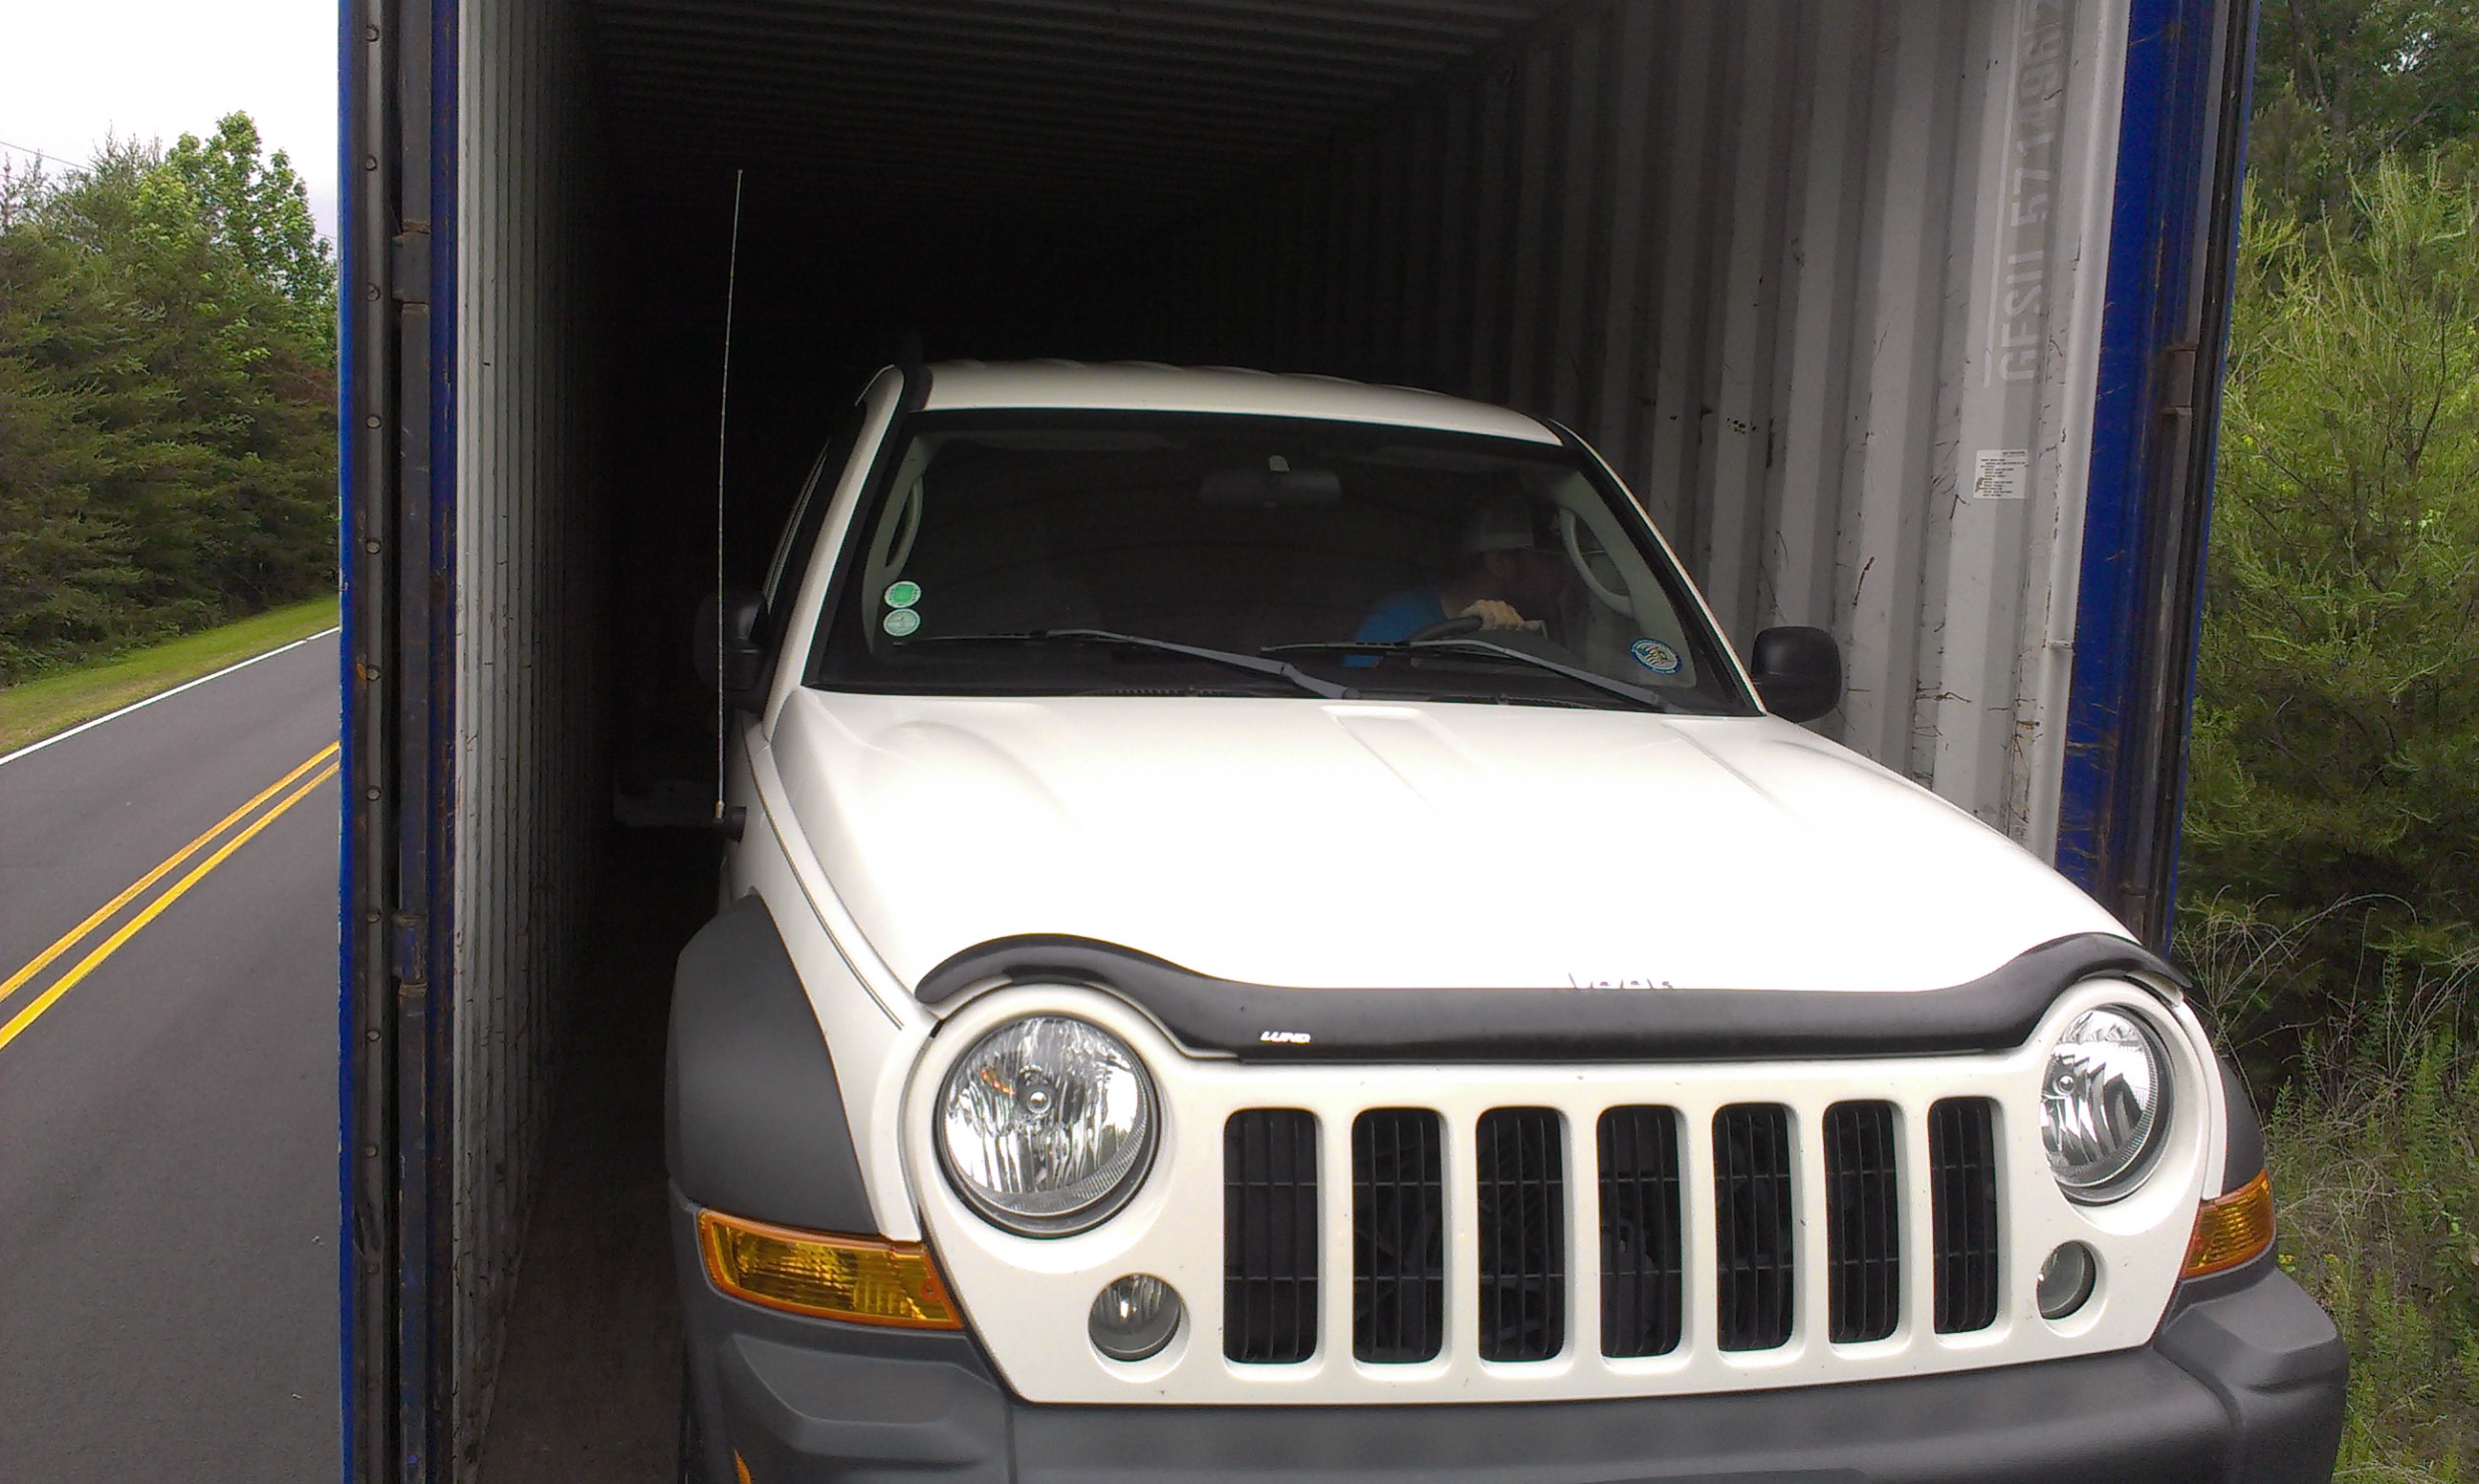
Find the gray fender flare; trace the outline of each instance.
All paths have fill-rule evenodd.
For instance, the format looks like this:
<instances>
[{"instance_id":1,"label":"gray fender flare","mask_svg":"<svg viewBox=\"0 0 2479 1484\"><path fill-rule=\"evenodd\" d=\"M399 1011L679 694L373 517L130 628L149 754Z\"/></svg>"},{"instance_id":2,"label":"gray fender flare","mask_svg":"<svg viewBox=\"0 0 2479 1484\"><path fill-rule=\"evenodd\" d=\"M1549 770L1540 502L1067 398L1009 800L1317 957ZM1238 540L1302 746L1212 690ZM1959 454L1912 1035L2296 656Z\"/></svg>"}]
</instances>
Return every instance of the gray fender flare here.
<instances>
[{"instance_id":1,"label":"gray fender flare","mask_svg":"<svg viewBox=\"0 0 2479 1484\"><path fill-rule=\"evenodd\" d=\"M2266 1159L2262 1125L2239 1072L2226 1055L2217 1054L2225 1120L2225 1162L2221 1194L2236 1192L2266 1169Z\"/></svg>"},{"instance_id":2,"label":"gray fender flare","mask_svg":"<svg viewBox=\"0 0 2479 1484\"><path fill-rule=\"evenodd\" d=\"M666 1156L672 1183L690 1202L736 1215L810 1230L865 1235L877 1231L831 1051L765 902L754 894L742 897L700 931L678 956L671 1011L665 1091Z\"/></svg>"}]
</instances>

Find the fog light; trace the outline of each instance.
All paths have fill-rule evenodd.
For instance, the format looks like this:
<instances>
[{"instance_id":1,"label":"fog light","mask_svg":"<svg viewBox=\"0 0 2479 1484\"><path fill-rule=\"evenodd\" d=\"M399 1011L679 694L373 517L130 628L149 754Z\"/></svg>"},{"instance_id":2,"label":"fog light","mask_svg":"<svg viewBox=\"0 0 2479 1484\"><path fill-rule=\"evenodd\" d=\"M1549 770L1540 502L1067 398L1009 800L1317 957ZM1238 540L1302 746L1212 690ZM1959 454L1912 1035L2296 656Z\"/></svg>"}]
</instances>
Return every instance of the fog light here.
<instances>
[{"instance_id":1,"label":"fog light","mask_svg":"<svg viewBox=\"0 0 2479 1484\"><path fill-rule=\"evenodd\" d=\"M1160 1352L1176 1333L1185 1307L1174 1290L1162 1279L1146 1274L1132 1274L1116 1279L1102 1290L1091 1308L1087 1326L1091 1342L1104 1355L1121 1362L1142 1361Z\"/></svg>"},{"instance_id":2,"label":"fog light","mask_svg":"<svg viewBox=\"0 0 2479 1484\"><path fill-rule=\"evenodd\" d=\"M2089 1299L2096 1283L2097 1266L2093 1251L2083 1243L2070 1241L2056 1248L2044 1263L2037 1278L2036 1301L2043 1318L2053 1320L2064 1318L2078 1310Z\"/></svg>"}]
</instances>

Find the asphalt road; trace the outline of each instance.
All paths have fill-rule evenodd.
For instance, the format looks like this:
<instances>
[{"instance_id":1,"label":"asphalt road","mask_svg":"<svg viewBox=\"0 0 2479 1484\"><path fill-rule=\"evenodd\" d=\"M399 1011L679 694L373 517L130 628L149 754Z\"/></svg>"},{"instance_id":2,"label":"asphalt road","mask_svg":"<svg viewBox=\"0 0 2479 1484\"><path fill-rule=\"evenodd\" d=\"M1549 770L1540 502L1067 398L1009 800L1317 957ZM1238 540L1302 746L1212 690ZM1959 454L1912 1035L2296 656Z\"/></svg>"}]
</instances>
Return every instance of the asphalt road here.
<instances>
[{"instance_id":1,"label":"asphalt road","mask_svg":"<svg viewBox=\"0 0 2479 1484\"><path fill-rule=\"evenodd\" d=\"M338 789L323 754L337 737L336 639L328 635L0 764L0 983L15 976L163 864L167 867L0 998L0 1480L327 1480L337 1478L336 902Z\"/></svg>"}]
</instances>

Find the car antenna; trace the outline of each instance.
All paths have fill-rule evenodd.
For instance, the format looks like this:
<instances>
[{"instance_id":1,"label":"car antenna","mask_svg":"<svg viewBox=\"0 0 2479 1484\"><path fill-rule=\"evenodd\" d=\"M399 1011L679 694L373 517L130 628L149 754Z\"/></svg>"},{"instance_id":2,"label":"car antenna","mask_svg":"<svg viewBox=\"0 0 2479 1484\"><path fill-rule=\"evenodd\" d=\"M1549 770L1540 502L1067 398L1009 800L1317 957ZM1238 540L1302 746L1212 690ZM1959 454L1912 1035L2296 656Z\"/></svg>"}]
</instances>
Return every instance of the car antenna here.
<instances>
[{"instance_id":1,"label":"car antenna","mask_svg":"<svg viewBox=\"0 0 2479 1484\"><path fill-rule=\"evenodd\" d=\"M729 839L738 839L742 826L727 804L727 736L730 714L725 692L725 481L727 462L729 373L736 282L737 251L740 233L745 168L735 168L733 200L728 262L721 382L718 410L717 484L715 510L715 737L716 764L712 828Z\"/></svg>"}]
</instances>

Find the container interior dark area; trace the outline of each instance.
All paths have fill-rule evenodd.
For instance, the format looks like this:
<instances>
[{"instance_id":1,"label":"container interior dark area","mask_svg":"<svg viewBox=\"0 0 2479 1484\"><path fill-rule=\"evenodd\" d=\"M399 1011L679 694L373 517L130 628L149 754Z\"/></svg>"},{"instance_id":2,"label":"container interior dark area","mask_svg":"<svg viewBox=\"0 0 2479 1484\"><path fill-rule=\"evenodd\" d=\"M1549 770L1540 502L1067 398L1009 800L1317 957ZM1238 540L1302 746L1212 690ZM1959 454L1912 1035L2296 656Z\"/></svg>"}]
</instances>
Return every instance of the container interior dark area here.
<instances>
[{"instance_id":1,"label":"container interior dark area","mask_svg":"<svg viewBox=\"0 0 2479 1484\"><path fill-rule=\"evenodd\" d=\"M583 197L610 550L604 587L621 653L612 695L627 719L614 758L624 789L710 771L711 729L684 659L692 612L716 582L710 555L720 530L728 582L754 580L831 422L878 370L905 358L1147 360L1321 372L1487 397L1492 388L1450 385L1442 359L1367 352L1289 346L1210 312L1215 285L1188 268L1215 245L1205 239L1292 166L1358 124L1511 66L1530 36L1601 5L1408 0L933 0L703 6L682 0L588 0L584 90L607 142Z\"/></svg>"},{"instance_id":2,"label":"container interior dark area","mask_svg":"<svg viewBox=\"0 0 2479 1484\"><path fill-rule=\"evenodd\" d=\"M1579 6L1426 0L816 0L716 7L683 0L587 0L558 67L592 147L580 178L565 182L590 371L581 387L598 563L599 731L609 798L702 797L714 774L713 701L689 663L694 615L716 585L718 451L724 456L720 528L726 581L754 581L830 424L877 370L904 357L1144 359L1311 371L1457 390L1430 368L1320 354L1306 364L1208 314L1198 286L1159 266L1268 179L1342 132L1440 88L1469 85ZM483 1481L664 1479L673 1466L679 1345L663 1207L660 1087L673 959L715 906L717 842L695 829L601 826L583 965L558 1006L553 1108L478 1462Z\"/></svg>"}]
</instances>

